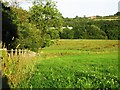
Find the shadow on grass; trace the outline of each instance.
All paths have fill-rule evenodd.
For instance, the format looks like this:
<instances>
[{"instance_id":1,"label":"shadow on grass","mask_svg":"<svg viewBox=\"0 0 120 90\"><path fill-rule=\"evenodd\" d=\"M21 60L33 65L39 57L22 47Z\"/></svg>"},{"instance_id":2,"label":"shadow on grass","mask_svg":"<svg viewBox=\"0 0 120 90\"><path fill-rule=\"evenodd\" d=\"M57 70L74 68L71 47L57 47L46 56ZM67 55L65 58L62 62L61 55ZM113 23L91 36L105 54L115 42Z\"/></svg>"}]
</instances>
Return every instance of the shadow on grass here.
<instances>
[{"instance_id":1,"label":"shadow on grass","mask_svg":"<svg viewBox=\"0 0 120 90\"><path fill-rule=\"evenodd\" d=\"M10 90L10 87L8 83L8 79L7 76L3 76L5 77L2 77L2 90L6 89L9 90Z\"/></svg>"}]
</instances>

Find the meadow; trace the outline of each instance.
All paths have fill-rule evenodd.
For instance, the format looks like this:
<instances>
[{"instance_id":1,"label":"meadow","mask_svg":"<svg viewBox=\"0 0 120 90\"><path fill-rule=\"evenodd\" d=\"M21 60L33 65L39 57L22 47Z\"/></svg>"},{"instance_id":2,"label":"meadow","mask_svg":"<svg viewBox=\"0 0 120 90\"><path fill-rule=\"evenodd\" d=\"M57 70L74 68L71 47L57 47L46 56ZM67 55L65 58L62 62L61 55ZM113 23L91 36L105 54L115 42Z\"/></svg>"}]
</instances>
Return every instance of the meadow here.
<instances>
[{"instance_id":1,"label":"meadow","mask_svg":"<svg viewBox=\"0 0 120 90\"><path fill-rule=\"evenodd\" d=\"M2 73L2 77L0 77L0 84L2 78L2 84L3 90L7 88L38 88L78 88L85 89L89 88L94 89L110 89L114 88L117 90L120 86L120 75L119 70L120 62L118 59L118 45L119 47L118 41L120 37L118 29L120 29L119 18L119 12L113 15L105 16L95 16L95 19L90 18L88 17L84 17L76 16L72 18L64 18L61 12L57 9L57 5L56 1L48 0L29 0L32 5L28 11L19 6L20 4L19 0L11 0L11 3L7 0L1 0L2 10L2 44L0 41L0 47L3 49L0 49L0 65L1 63L0 70L0 76ZM24 51L28 50L28 52ZM1 83L0 86L1 89Z\"/></svg>"},{"instance_id":2,"label":"meadow","mask_svg":"<svg viewBox=\"0 0 120 90\"><path fill-rule=\"evenodd\" d=\"M49 47L46 47L41 50L39 60L37 60L37 64L35 65L34 70L30 79L29 78L29 75L30 74L27 75L28 77L24 83L19 84L19 87L28 88L28 87L33 88L78 88L85 89L89 88L94 89L108 89L119 88L120 86L120 81L118 75L118 40L55 40L55 43ZM27 81L29 79L29 82L28 84Z\"/></svg>"},{"instance_id":3,"label":"meadow","mask_svg":"<svg viewBox=\"0 0 120 90\"><path fill-rule=\"evenodd\" d=\"M79 88L83 89L90 88L94 89L103 88L107 89L120 87L120 81L118 75L119 70L118 69L118 46L119 44L117 40L80 40L74 39L76 40L54 40L54 44L49 47L46 47L39 51L39 55L35 57L30 57L27 55L23 57L21 56L15 56L12 58L8 57L6 53L8 53L7 52L3 50L2 54L3 58L2 63L2 71L3 87L6 88L57 88Z\"/></svg>"}]
</instances>

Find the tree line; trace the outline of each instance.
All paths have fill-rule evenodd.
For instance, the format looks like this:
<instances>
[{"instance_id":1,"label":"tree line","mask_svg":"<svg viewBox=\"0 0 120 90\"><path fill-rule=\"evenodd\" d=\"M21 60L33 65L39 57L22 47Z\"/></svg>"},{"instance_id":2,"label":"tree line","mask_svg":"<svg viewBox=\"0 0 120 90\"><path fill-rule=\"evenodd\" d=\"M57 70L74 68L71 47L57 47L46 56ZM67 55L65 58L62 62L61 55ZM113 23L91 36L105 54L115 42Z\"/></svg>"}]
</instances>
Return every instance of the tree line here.
<instances>
[{"instance_id":1,"label":"tree line","mask_svg":"<svg viewBox=\"0 0 120 90\"><path fill-rule=\"evenodd\" d=\"M118 40L120 35L119 32L120 25L119 24L120 21L118 20L113 20L109 21L103 20L99 20L99 21L86 18L87 17L82 18L77 16L74 18L64 18L57 8L56 3L51 0L33 0L33 6L29 8L29 11L24 10L20 7L18 6L19 2L15 2L10 5L8 2L2 2L2 46L7 48L9 49L14 48L12 49L19 48L23 48L21 49L27 48L33 51L37 51L40 48L51 45L53 43L52 39L113 39ZM69 29L68 26L71 27L73 28L71 29ZM66 27L67 28L62 28L62 27ZM115 17L117 15L116 13Z\"/></svg>"},{"instance_id":2,"label":"tree line","mask_svg":"<svg viewBox=\"0 0 120 90\"><path fill-rule=\"evenodd\" d=\"M74 17L76 18L64 18L64 24L62 25L67 26L67 25L74 28L71 30L68 28L64 29L63 32L60 33L60 38L63 39L105 39L118 40L120 37L119 31L120 27L119 22L120 24L120 20L105 20L103 19L99 20L84 18L78 17Z\"/></svg>"}]
</instances>

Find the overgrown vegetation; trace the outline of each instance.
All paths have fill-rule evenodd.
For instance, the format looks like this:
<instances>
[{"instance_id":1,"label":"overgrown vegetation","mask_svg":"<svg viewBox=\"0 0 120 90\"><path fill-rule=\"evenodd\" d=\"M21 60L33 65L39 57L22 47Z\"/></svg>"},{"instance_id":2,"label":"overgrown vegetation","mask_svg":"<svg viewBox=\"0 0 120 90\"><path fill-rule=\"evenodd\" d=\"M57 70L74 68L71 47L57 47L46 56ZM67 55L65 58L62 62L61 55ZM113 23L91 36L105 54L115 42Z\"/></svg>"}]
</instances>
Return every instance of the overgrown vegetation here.
<instances>
[{"instance_id":1,"label":"overgrown vegetation","mask_svg":"<svg viewBox=\"0 0 120 90\"><path fill-rule=\"evenodd\" d=\"M3 89L10 88L22 88L18 85L21 83L25 83L23 82L26 81L27 77L28 74L29 76L29 77L27 81L27 83L29 83L29 79L33 76L31 76L34 70L34 67L36 63L37 57L33 57L28 55L28 54L23 55L25 56L19 55L14 55L14 57L10 58L12 57L8 56L8 54L6 50L4 50L2 51L0 51L0 53L2 52L2 57L3 57L2 61L1 65L2 63L2 87Z\"/></svg>"},{"instance_id":2,"label":"overgrown vegetation","mask_svg":"<svg viewBox=\"0 0 120 90\"><path fill-rule=\"evenodd\" d=\"M23 49L25 48L29 49L33 51L38 51L38 49L43 47L48 46L51 44L51 39L58 38L59 38L59 31L62 26L62 17L59 11L58 11L54 2L50 0L39 0L37 1L35 0L32 7L31 7L29 11L24 10L20 7L15 5L17 5L18 4L7 6L10 4L2 3L2 18L3 16L2 22L3 26L3 30L2 35L3 33L3 38L2 43L3 41L3 46L8 48L9 49L18 47ZM15 2L18 3L20 2ZM50 29L53 28L55 29Z\"/></svg>"}]
</instances>

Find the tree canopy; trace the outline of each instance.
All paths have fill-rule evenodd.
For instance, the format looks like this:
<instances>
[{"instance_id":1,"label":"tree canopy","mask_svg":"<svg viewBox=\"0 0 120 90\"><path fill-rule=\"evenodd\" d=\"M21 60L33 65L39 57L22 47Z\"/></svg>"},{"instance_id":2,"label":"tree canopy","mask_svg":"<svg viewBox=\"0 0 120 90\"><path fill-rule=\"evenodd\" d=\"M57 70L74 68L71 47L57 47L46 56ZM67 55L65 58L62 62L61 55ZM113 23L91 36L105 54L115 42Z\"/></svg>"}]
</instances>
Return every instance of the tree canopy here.
<instances>
[{"instance_id":1,"label":"tree canopy","mask_svg":"<svg viewBox=\"0 0 120 90\"><path fill-rule=\"evenodd\" d=\"M17 7L17 5L10 5L3 3L2 8L2 13L3 21L2 19L3 27L3 40L2 40L5 45L8 49L13 48L15 48L19 46L19 48L28 48L28 49L36 51L38 48L43 47L50 44L51 42L49 41L53 38L58 38L59 36L59 31L62 26L62 18L60 13L57 9L55 3L50 0L35 0L34 5L31 7L29 11L24 10L20 7ZM53 27L54 27L54 29L50 29Z\"/></svg>"},{"instance_id":2,"label":"tree canopy","mask_svg":"<svg viewBox=\"0 0 120 90\"><path fill-rule=\"evenodd\" d=\"M34 2L34 5L31 9L30 7L29 17L30 23L34 24L36 27L36 28L40 30L41 42L41 47L44 47L46 43L46 39L49 44L50 42L49 38L50 39L53 39L55 37L60 37L58 36L54 36L56 33L56 35L58 34L60 29L61 29L62 25L62 16L59 11L58 11L56 6L55 3L50 0L42 0L44 1L40 0L42 1L38 3L39 2ZM52 34L55 33L54 35Z\"/></svg>"},{"instance_id":3,"label":"tree canopy","mask_svg":"<svg viewBox=\"0 0 120 90\"><path fill-rule=\"evenodd\" d=\"M10 4L8 3L2 2L2 33L3 39L2 37L3 47L7 47L8 49L15 48L22 48L29 49L35 51L36 51L40 48L51 45L52 44L51 40L54 39L99 39L114 39L116 40L120 38L120 35L118 30L120 27L119 23L120 21L120 20L103 20L101 19L105 17L96 16L100 20L90 19L86 17L81 17L77 16L74 18L64 18L57 8L56 3L51 0L34 0L30 2L33 2L33 6L29 9L29 11L24 10L20 7L19 6L19 1L18 3L17 0L14 3L13 0ZM114 18L118 17L118 12L117 14L112 16L112 18ZM105 18L110 18L106 16ZM71 29L69 28L72 27Z\"/></svg>"}]
</instances>

